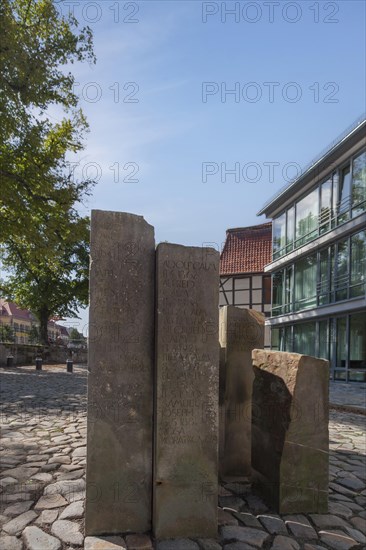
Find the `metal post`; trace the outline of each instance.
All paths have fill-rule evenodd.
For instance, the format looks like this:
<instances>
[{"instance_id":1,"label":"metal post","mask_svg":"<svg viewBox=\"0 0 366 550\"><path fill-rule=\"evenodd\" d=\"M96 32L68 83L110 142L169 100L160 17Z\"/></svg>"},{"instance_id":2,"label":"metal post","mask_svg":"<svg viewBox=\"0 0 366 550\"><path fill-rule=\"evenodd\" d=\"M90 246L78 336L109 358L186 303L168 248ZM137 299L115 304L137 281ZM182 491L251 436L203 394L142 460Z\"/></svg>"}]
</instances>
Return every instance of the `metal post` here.
<instances>
[{"instance_id":1,"label":"metal post","mask_svg":"<svg viewBox=\"0 0 366 550\"><path fill-rule=\"evenodd\" d=\"M73 371L73 361L71 359L67 359L66 363L67 371L68 373L72 373Z\"/></svg>"}]
</instances>

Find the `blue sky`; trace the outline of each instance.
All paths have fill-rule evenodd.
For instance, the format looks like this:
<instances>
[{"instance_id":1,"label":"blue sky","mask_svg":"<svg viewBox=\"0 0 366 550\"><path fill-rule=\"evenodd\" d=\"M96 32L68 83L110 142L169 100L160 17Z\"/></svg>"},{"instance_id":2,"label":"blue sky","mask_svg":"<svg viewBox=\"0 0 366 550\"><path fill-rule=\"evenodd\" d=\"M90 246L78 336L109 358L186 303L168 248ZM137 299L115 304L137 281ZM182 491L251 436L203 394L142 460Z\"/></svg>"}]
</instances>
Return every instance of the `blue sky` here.
<instances>
[{"instance_id":1,"label":"blue sky","mask_svg":"<svg viewBox=\"0 0 366 550\"><path fill-rule=\"evenodd\" d=\"M85 206L85 214L93 208L131 212L142 215L155 227L156 240L199 246L208 242L222 246L227 228L250 225L263 222L256 214L266 201L365 110L366 21L364 1L315 2L303 0L295 2L207 2L180 0L126 2L107 0L95 2L70 2L59 5L63 13L73 8L81 24L89 24L93 31L97 62L95 66L77 65L73 67L82 106L90 125L85 151L79 156L80 166L76 170L76 178L86 173L100 177L92 197ZM225 168L237 173L225 173Z\"/></svg>"}]
</instances>

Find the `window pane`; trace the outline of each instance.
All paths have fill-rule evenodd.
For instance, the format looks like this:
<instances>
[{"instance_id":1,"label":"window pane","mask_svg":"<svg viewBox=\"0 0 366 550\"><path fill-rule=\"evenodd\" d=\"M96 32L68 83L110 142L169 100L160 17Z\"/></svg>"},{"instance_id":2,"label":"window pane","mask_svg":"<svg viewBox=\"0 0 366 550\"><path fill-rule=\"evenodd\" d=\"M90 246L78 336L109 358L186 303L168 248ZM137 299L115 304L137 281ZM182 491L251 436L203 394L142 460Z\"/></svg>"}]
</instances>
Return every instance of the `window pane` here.
<instances>
[{"instance_id":1,"label":"window pane","mask_svg":"<svg viewBox=\"0 0 366 550\"><path fill-rule=\"evenodd\" d=\"M349 279L348 260L349 253L348 252L348 240L338 243L337 248L337 253L335 261L336 272L335 275L335 281L336 301L341 300L347 299L348 283Z\"/></svg>"},{"instance_id":2,"label":"window pane","mask_svg":"<svg viewBox=\"0 0 366 550\"><path fill-rule=\"evenodd\" d=\"M353 160L353 166L352 189L352 196L353 216L361 213L362 212L366 211L366 151L365 151Z\"/></svg>"},{"instance_id":3,"label":"window pane","mask_svg":"<svg viewBox=\"0 0 366 550\"><path fill-rule=\"evenodd\" d=\"M329 345L328 322L329 321L320 321L319 324L319 357L325 359L330 360Z\"/></svg>"},{"instance_id":4,"label":"window pane","mask_svg":"<svg viewBox=\"0 0 366 550\"><path fill-rule=\"evenodd\" d=\"M298 261L295 265L295 310L298 310L316 306L316 280L317 264L316 257L315 255L309 256Z\"/></svg>"},{"instance_id":5,"label":"window pane","mask_svg":"<svg viewBox=\"0 0 366 550\"><path fill-rule=\"evenodd\" d=\"M317 236L318 218L318 188L317 188L296 204L296 240L295 245L300 246Z\"/></svg>"},{"instance_id":6,"label":"window pane","mask_svg":"<svg viewBox=\"0 0 366 550\"><path fill-rule=\"evenodd\" d=\"M351 288L350 293L351 297L364 296L366 292L366 231L361 231L351 237Z\"/></svg>"},{"instance_id":7,"label":"window pane","mask_svg":"<svg viewBox=\"0 0 366 550\"><path fill-rule=\"evenodd\" d=\"M337 347L336 366L338 368L346 368L347 347L346 326L346 317L337 319L337 334L336 343Z\"/></svg>"},{"instance_id":8,"label":"window pane","mask_svg":"<svg viewBox=\"0 0 366 550\"><path fill-rule=\"evenodd\" d=\"M294 326L294 352L303 354L308 355L315 356L315 323L302 323Z\"/></svg>"},{"instance_id":9,"label":"window pane","mask_svg":"<svg viewBox=\"0 0 366 550\"><path fill-rule=\"evenodd\" d=\"M321 195L320 214L320 218L319 223L321 232L324 232L330 229L330 224L332 216L331 203L332 182L332 178L331 178L325 182L321 185Z\"/></svg>"},{"instance_id":10,"label":"window pane","mask_svg":"<svg viewBox=\"0 0 366 550\"><path fill-rule=\"evenodd\" d=\"M349 216L349 212L351 195L351 179L350 166L348 166L342 170L341 175L338 196L338 223L341 223L347 220Z\"/></svg>"},{"instance_id":11,"label":"window pane","mask_svg":"<svg viewBox=\"0 0 366 550\"><path fill-rule=\"evenodd\" d=\"M294 267L290 266L286 268L285 287L285 312L289 312L293 311L293 268Z\"/></svg>"},{"instance_id":12,"label":"window pane","mask_svg":"<svg viewBox=\"0 0 366 550\"><path fill-rule=\"evenodd\" d=\"M294 351L293 350L292 330L292 326L288 326L284 328L285 334L284 339L285 337L285 351L290 352Z\"/></svg>"},{"instance_id":13,"label":"window pane","mask_svg":"<svg viewBox=\"0 0 366 550\"><path fill-rule=\"evenodd\" d=\"M283 294L283 275L285 274L281 271L273 274L273 298L272 315L278 315L282 314Z\"/></svg>"},{"instance_id":14,"label":"window pane","mask_svg":"<svg viewBox=\"0 0 366 550\"><path fill-rule=\"evenodd\" d=\"M294 229L295 217L295 207L291 207L287 212L287 219L286 240L286 249L287 253L291 251L293 249L294 237L294 233L295 227Z\"/></svg>"},{"instance_id":15,"label":"window pane","mask_svg":"<svg viewBox=\"0 0 366 550\"><path fill-rule=\"evenodd\" d=\"M329 257L329 253L328 248L320 252L319 272L318 295L319 305L321 305L329 303L330 283L330 272Z\"/></svg>"},{"instance_id":16,"label":"window pane","mask_svg":"<svg viewBox=\"0 0 366 550\"><path fill-rule=\"evenodd\" d=\"M350 360L349 367L354 371L359 371L358 373L354 372L349 375L350 380L366 382L366 313L361 313L350 316Z\"/></svg>"},{"instance_id":17,"label":"window pane","mask_svg":"<svg viewBox=\"0 0 366 550\"><path fill-rule=\"evenodd\" d=\"M279 257L285 253L285 248L284 250L285 245L286 233L286 213L273 220L273 259Z\"/></svg>"},{"instance_id":18,"label":"window pane","mask_svg":"<svg viewBox=\"0 0 366 550\"><path fill-rule=\"evenodd\" d=\"M280 338L280 329L276 328L272 328L271 331L271 349L274 350L279 350L280 341L279 343Z\"/></svg>"}]
</instances>

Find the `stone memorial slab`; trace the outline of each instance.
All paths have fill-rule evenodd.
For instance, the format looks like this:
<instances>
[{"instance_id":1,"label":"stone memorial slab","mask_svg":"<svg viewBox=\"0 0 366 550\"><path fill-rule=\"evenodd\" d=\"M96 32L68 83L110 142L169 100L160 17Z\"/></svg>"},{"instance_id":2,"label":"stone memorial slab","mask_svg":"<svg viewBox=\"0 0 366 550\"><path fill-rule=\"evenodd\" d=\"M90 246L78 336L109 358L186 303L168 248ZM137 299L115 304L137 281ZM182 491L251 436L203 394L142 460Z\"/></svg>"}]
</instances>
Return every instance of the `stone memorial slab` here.
<instances>
[{"instance_id":1,"label":"stone memorial slab","mask_svg":"<svg viewBox=\"0 0 366 550\"><path fill-rule=\"evenodd\" d=\"M218 317L219 253L209 248L198 248L162 243L157 249L156 357L156 404L153 525L156 538L213 537L217 534L218 452L218 410L219 374Z\"/></svg>"},{"instance_id":2,"label":"stone memorial slab","mask_svg":"<svg viewBox=\"0 0 366 550\"><path fill-rule=\"evenodd\" d=\"M154 348L154 286L155 254L154 229L140 216L116 212L92 211L91 226L90 312L89 335L89 350L87 460L86 513L85 531L87 536L119 533L128 531L143 532L151 529L153 378Z\"/></svg>"},{"instance_id":3,"label":"stone memorial slab","mask_svg":"<svg viewBox=\"0 0 366 550\"><path fill-rule=\"evenodd\" d=\"M328 463L329 441L328 425L329 407L328 389L329 385L329 365L328 361L300 354L274 351L254 350L252 355L254 374L252 405L252 465L254 480L254 486L274 509L281 514L296 513L325 513L328 509Z\"/></svg>"},{"instance_id":4,"label":"stone memorial slab","mask_svg":"<svg viewBox=\"0 0 366 550\"><path fill-rule=\"evenodd\" d=\"M223 352L224 373L225 373L223 409L220 419L224 426L220 428L220 477L225 480L232 478L250 477L251 473L251 426L252 388L254 377L252 362L252 351L256 348L264 348L264 315L254 310L244 309L233 306L225 306L220 309L220 348Z\"/></svg>"}]
</instances>

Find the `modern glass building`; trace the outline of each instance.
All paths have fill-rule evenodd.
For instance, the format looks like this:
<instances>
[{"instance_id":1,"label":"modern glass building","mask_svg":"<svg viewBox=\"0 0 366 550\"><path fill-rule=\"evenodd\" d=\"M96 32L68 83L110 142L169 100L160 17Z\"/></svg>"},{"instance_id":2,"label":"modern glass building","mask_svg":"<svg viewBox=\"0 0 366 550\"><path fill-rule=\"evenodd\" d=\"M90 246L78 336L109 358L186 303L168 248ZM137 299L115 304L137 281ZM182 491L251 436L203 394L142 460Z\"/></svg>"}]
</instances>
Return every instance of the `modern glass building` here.
<instances>
[{"instance_id":1,"label":"modern glass building","mask_svg":"<svg viewBox=\"0 0 366 550\"><path fill-rule=\"evenodd\" d=\"M272 261L264 270L272 275L272 303L271 316L266 322L271 328L271 349L309 354L328 359L331 365L332 377L336 380L366 382L366 117L361 117L349 128L296 179L284 188L264 206L258 214L272 219Z\"/></svg>"}]
</instances>

